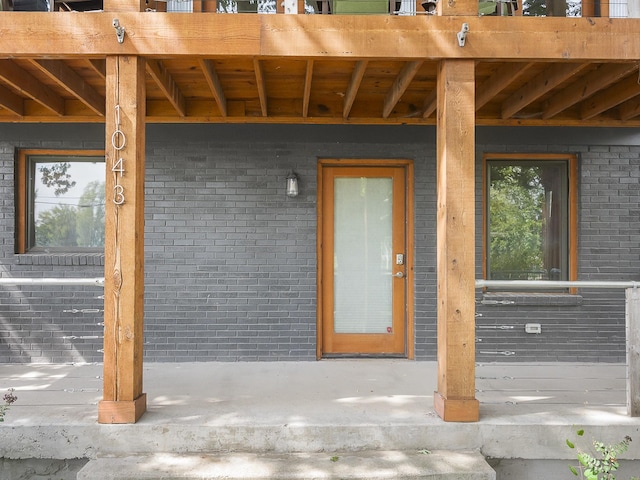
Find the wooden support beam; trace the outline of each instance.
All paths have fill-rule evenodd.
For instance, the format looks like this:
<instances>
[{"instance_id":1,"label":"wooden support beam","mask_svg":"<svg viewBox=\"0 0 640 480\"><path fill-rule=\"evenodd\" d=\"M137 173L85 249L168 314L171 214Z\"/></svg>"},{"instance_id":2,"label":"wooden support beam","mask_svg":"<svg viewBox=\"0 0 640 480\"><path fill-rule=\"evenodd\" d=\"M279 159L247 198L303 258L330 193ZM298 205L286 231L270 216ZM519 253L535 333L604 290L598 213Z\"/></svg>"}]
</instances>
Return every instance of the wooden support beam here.
<instances>
[{"instance_id":1,"label":"wooden support beam","mask_svg":"<svg viewBox=\"0 0 640 480\"><path fill-rule=\"evenodd\" d=\"M479 403L475 398L475 167L475 65L473 60L447 60L440 63L437 82L438 102L437 125L437 305L437 331L438 389L434 395L434 405L437 413L445 421L466 422L479 420Z\"/></svg>"},{"instance_id":2,"label":"wooden support beam","mask_svg":"<svg viewBox=\"0 0 640 480\"><path fill-rule=\"evenodd\" d=\"M218 107L223 117L227 117L227 103L225 95L213 62L213 61L205 59L199 60L200 66Z\"/></svg>"},{"instance_id":3,"label":"wooden support beam","mask_svg":"<svg viewBox=\"0 0 640 480\"><path fill-rule=\"evenodd\" d=\"M24 102L22 98L14 93L8 89L0 85L0 106L20 116L24 116Z\"/></svg>"},{"instance_id":4,"label":"wooden support beam","mask_svg":"<svg viewBox=\"0 0 640 480\"><path fill-rule=\"evenodd\" d=\"M308 116L309 103L310 99L313 74L314 60L308 60L306 66L306 67L303 96L302 99L302 117L305 118Z\"/></svg>"},{"instance_id":5,"label":"wooden support beam","mask_svg":"<svg viewBox=\"0 0 640 480\"><path fill-rule=\"evenodd\" d=\"M82 102L99 115L104 116L105 112L105 99L90 85L64 62L60 60L34 60L32 63L37 66L40 70L63 87L71 94L78 98Z\"/></svg>"},{"instance_id":6,"label":"wooden support beam","mask_svg":"<svg viewBox=\"0 0 640 480\"><path fill-rule=\"evenodd\" d=\"M412 61L406 63L399 74L396 78L391 88L385 98L383 106L383 118L387 118L404 93L414 77L422 65L424 61Z\"/></svg>"},{"instance_id":7,"label":"wooden support beam","mask_svg":"<svg viewBox=\"0 0 640 480\"><path fill-rule=\"evenodd\" d=\"M21 93L31 98L60 116L64 115L65 111L64 99L54 93L50 88L43 84L28 72L17 65L12 60L4 59L0 59L0 77L6 82Z\"/></svg>"},{"instance_id":8,"label":"wooden support beam","mask_svg":"<svg viewBox=\"0 0 640 480\"><path fill-rule=\"evenodd\" d=\"M256 79L256 84L261 108L261 112L263 117L267 117L268 113L267 99L266 84L262 63L258 58L253 60Z\"/></svg>"},{"instance_id":9,"label":"wooden support beam","mask_svg":"<svg viewBox=\"0 0 640 480\"><path fill-rule=\"evenodd\" d=\"M540 97L585 68L588 64L568 63L553 65L542 72L523 86L506 100L502 106L502 119L509 118Z\"/></svg>"},{"instance_id":10,"label":"wooden support beam","mask_svg":"<svg viewBox=\"0 0 640 480\"><path fill-rule=\"evenodd\" d=\"M601 65L585 77L570 85L549 99L545 106L545 110L542 116L543 119L548 119L556 115L566 109L590 97L601 90L620 80L631 73L638 70L638 65L634 63L630 64L605 64Z\"/></svg>"},{"instance_id":11,"label":"wooden support beam","mask_svg":"<svg viewBox=\"0 0 640 480\"><path fill-rule=\"evenodd\" d=\"M147 59L146 69L181 117L186 117L186 102L184 96L171 75L160 60Z\"/></svg>"},{"instance_id":12,"label":"wooden support beam","mask_svg":"<svg viewBox=\"0 0 640 480\"><path fill-rule=\"evenodd\" d=\"M152 21L149 12L95 12L90 15L45 15L27 12L11 16L11 21L2 25L2 38L10 38L11 42L0 42L0 58L48 58L85 57L96 58L108 55L125 54L159 58L197 56L203 58L247 57L256 58L282 57L304 59L326 59L332 57L354 60L398 59L402 60L459 58L527 61L632 61L640 58L640 32L634 20L580 19L537 17L478 17L476 1L473 16L429 16L427 23L424 15L395 17L380 15L169 15L161 17L162 21ZM466 47L459 47L456 37L463 23L468 23L469 30ZM118 43L112 23L114 17L118 18L126 33L122 44ZM390 20L393 25L393 35L389 35ZM350 41L345 49L346 31ZM611 41L622 38L624 42Z\"/></svg>"},{"instance_id":13,"label":"wooden support beam","mask_svg":"<svg viewBox=\"0 0 640 480\"><path fill-rule=\"evenodd\" d=\"M346 119L348 118L359 89L362 80L366 71L368 61L365 60L357 61L344 98L343 109L343 118Z\"/></svg>"},{"instance_id":14,"label":"wooden support beam","mask_svg":"<svg viewBox=\"0 0 640 480\"><path fill-rule=\"evenodd\" d=\"M146 394L142 392L143 360L144 287L144 175L145 153L145 63L143 58L135 56L108 56L107 61L106 94L106 176L104 317L105 323L103 400L98 404L98 423L135 423L146 410Z\"/></svg>"},{"instance_id":15,"label":"wooden support beam","mask_svg":"<svg viewBox=\"0 0 640 480\"><path fill-rule=\"evenodd\" d=\"M640 86L637 75L631 75L622 81L607 89L602 91L597 95L585 101L581 109L581 119L586 120L592 118L605 111L615 107L628 100L640 95Z\"/></svg>"},{"instance_id":16,"label":"wooden support beam","mask_svg":"<svg viewBox=\"0 0 640 480\"><path fill-rule=\"evenodd\" d=\"M520 63L508 63L498 70L480 85L476 89L475 107L477 111L492 99L496 95L521 76L534 64L530 63L526 64Z\"/></svg>"}]
</instances>

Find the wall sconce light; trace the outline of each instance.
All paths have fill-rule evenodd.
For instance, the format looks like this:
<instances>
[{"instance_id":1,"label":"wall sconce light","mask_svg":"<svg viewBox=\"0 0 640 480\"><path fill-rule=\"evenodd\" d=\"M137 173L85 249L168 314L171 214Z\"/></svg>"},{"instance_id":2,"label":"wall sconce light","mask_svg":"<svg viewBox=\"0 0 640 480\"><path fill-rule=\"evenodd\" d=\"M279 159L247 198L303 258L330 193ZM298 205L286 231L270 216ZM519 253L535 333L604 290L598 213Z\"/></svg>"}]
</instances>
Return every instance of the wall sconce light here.
<instances>
[{"instance_id":1,"label":"wall sconce light","mask_svg":"<svg viewBox=\"0 0 640 480\"><path fill-rule=\"evenodd\" d=\"M289 197L294 197L298 196L299 192L298 183L298 176L291 170L287 177L286 190L286 195Z\"/></svg>"}]
</instances>

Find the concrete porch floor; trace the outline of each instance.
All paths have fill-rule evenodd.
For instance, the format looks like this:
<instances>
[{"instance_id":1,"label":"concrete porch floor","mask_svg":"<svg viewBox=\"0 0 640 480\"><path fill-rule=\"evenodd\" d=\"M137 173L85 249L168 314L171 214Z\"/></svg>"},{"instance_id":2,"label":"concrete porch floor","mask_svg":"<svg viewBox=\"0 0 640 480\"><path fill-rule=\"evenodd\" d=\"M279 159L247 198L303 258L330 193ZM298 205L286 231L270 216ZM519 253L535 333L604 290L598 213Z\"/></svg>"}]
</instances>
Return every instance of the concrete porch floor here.
<instances>
[{"instance_id":1,"label":"concrete porch floor","mask_svg":"<svg viewBox=\"0 0 640 480\"><path fill-rule=\"evenodd\" d=\"M640 460L640 419L626 416L626 366L618 364L478 364L477 369L477 397L481 403L481 420L475 424L445 423L433 412L433 392L436 388L436 363L400 360L370 359L362 360L327 360L316 362L144 364L144 384L148 399L148 411L136 425L97 425L97 403L102 397L102 366L98 364L66 365L0 365L0 394L13 387L18 399L0 426L0 456L7 458L92 458L136 454L234 452L350 452L364 450L476 450L486 457L532 459L572 459L575 454L564 445L579 426L586 429L586 435L611 444L628 435L635 439L624 458Z\"/></svg>"}]
</instances>

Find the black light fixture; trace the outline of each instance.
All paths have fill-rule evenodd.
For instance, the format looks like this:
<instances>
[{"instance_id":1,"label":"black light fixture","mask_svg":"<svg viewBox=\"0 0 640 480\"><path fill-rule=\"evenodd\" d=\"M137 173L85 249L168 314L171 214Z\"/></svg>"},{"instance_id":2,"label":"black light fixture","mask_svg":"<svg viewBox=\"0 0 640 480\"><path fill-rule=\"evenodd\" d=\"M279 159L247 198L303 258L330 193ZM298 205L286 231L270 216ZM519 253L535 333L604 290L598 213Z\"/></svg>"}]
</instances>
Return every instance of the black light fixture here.
<instances>
[{"instance_id":1,"label":"black light fixture","mask_svg":"<svg viewBox=\"0 0 640 480\"><path fill-rule=\"evenodd\" d=\"M299 192L298 183L298 176L291 170L287 177L286 190L286 195L289 197L294 197L298 196Z\"/></svg>"}]
</instances>

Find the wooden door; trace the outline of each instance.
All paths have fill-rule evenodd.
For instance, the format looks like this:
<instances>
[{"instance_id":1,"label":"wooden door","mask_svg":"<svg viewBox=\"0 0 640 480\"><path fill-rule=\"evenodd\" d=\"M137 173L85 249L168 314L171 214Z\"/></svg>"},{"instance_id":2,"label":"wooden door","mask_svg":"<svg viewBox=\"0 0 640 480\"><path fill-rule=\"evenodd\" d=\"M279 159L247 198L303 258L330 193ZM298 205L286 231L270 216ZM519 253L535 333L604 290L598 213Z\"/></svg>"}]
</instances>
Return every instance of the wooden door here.
<instances>
[{"instance_id":1,"label":"wooden door","mask_svg":"<svg viewBox=\"0 0 640 480\"><path fill-rule=\"evenodd\" d=\"M407 238L407 165L379 162L369 165L345 165L339 163L321 164L320 195L320 297L319 344L320 356L343 355L382 355L407 356L407 278L409 274Z\"/></svg>"}]
</instances>

